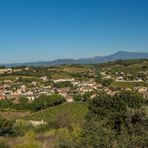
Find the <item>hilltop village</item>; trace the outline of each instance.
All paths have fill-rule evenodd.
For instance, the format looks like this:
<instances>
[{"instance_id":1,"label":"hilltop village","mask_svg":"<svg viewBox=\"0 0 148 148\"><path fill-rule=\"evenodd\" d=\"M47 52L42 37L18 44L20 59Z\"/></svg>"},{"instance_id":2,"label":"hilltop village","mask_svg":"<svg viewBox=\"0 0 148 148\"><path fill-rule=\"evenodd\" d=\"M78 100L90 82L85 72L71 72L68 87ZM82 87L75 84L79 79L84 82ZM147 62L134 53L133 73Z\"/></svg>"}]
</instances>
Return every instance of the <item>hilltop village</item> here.
<instances>
[{"instance_id":1,"label":"hilltop village","mask_svg":"<svg viewBox=\"0 0 148 148\"><path fill-rule=\"evenodd\" d=\"M125 60L124 62L114 62L102 65L67 65L44 67L28 67L24 66L20 67L10 67L12 68L1 67L0 72L0 100L9 99L13 100L16 104L21 97L25 97L31 102L37 98L41 95L45 95L49 96L54 94L58 94L64 97L67 102L72 102L79 98L83 100L88 98L87 97L91 98L95 97L98 91L103 91L108 94L113 95L123 90L135 91L141 94L144 98L148 98L148 69L147 64L148 66L148 61L143 61L137 64L132 62L128 64Z\"/></svg>"}]
</instances>

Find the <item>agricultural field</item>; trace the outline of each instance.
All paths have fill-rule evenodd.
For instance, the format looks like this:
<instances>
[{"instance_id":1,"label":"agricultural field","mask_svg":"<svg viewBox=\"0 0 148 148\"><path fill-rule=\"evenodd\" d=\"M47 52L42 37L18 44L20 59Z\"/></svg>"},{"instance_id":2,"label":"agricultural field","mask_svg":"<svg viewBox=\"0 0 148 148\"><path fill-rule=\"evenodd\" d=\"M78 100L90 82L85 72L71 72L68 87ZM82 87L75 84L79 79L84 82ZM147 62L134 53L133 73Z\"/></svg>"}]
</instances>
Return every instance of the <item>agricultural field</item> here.
<instances>
[{"instance_id":1,"label":"agricultural field","mask_svg":"<svg viewBox=\"0 0 148 148\"><path fill-rule=\"evenodd\" d=\"M63 71L71 73L75 73L88 72L90 71L90 66L83 66L79 67L69 66L64 66L63 69Z\"/></svg>"},{"instance_id":2,"label":"agricultural field","mask_svg":"<svg viewBox=\"0 0 148 148\"><path fill-rule=\"evenodd\" d=\"M87 72L86 73L90 72L91 68L91 66L87 65L83 66L73 65L68 66L70 65L64 65L60 66L56 66L58 67L55 66L54 68L49 68L48 71L53 73L52 74L52 76L51 74L52 79L59 79L70 78L72 77L71 74L79 74L83 73Z\"/></svg>"},{"instance_id":3,"label":"agricultural field","mask_svg":"<svg viewBox=\"0 0 148 148\"><path fill-rule=\"evenodd\" d=\"M64 79L71 78L71 76L66 73L54 73L56 74L52 74L51 78L52 76L52 79Z\"/></svg>"},{"instance_id":4,"label":"agricultural field","mask_svg":"<svg viewBox=\"0 0 148 148\"><path fill-rule=\"evenodd\" d=\"M10 80L14 81L15 80L19 77L21 77L18 75L9 75L7 76L1 76L0 78L1 82L3 80ZM22 78L27 79L31 79L35 77L27 76L21 76Z\"/></svg>"},{"instance_id":5,"label":"agricultural field","mask_svg":"<svg viewBox=\"0 0 148 148\"><path fill-rule=\"evenodd\" d=\"M1 82L3 80L13 80L11 81L16 80L17 76L11 76L7 75L9 76L1 76L0 78Z\"/></svg>"},{"instance_id":6,"label":"agricultural field","mask_svg":"<svg viewBox=\"0 0 148 148\"><path fill-rule=\"evenodd\" d=\"M115 72L120 72L118 71L123 72L132 73L143 72L148 71L148 68L143 68L143 66L139 64L136 64L132 65L124 67L125 66L112 67L112 70L110 71Z\"/></svg>"},{"instance_id":7,"label":"agricultural field","mask_svg":"<svg viewBox=\"0 0 148 148\"><path fill-rule=\"evenodd\" d=\"M33 113L24 117L23 118L27 120L33 120L38 121L45 120L43 121L54 123L56 120L57 115L64 112L68 113L71 117L72 121L72 123L77 125L78 123L78 125L83 123L84 118L88 111L88 104L83 102L77 102L75 103L67 103L53 107Z\"/></svg>"},{"instance_id":8,"label":"agricultural field","mask_svg":"<svg viewBox=\"0 0 148 148\"><path fill-rule=\"evenodd\" d=\"M148 87L148 83L142 82L113 82L111 85L114 87L126 88L130 88L133 89L135 87L139 86L143 86Z\"/></svg>"},{"instance_id":9,"label":"agricultural field","mask_svg":"<svg viewBox=\"0 0 148 148\"><path fill-rule=\"evenodd\" d=\"M99 67L101 70L105 68L110 69L109 71L112 72L121 72L132 73L143 72L147 72L148 70L148 61L146 60L127 60L123 61L119 61L111 62L103 64L102 63Z\"/></svg>"}]
</instances>

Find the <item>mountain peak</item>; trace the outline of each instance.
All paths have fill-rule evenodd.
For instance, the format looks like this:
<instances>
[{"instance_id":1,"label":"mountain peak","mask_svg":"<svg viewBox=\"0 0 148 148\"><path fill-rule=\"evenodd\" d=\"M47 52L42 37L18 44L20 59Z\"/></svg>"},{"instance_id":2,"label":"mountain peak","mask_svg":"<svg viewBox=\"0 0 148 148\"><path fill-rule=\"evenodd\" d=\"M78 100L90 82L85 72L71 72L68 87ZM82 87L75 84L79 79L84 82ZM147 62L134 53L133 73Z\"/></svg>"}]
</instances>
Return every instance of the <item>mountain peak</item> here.
<instances>
[{"instance_id":1,"label":"mountain peak","mask_svg":"<svg viewBox=\"0 0 148 148\"><path fill-rule=\"evenodd\" d=\"M107 56L98 56L91 58L84 58L73 60L75 59L57 59L53 61L37 62L24 63L12 64L7 64L4 66L23 66L21 65L30 66L40 66L38 65L43 66L55 65L68 64L97 64L105 62L113 61L118 60L135 59L141 59L148 58L148 53L140 52L133 52L123 51L119 51L115 53Z\"/></svg>"},{"instance_id":2,"label":"mountain peak","mask_svg":"<svg viewBox=\"0 0 148 148\"><path fill-rule=\"evenodd\" d=\"M119 51L114 54L120 54L131 53L135 53L133 52L123 51Z\"/></svg>"}]
</instances>

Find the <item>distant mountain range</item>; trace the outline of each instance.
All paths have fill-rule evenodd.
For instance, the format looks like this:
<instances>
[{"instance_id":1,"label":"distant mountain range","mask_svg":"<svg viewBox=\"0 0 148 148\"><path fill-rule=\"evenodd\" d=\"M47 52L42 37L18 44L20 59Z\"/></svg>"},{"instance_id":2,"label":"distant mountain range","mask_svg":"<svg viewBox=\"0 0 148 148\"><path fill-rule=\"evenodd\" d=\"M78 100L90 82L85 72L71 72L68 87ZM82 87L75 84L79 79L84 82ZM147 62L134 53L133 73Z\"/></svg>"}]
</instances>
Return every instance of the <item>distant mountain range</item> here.
<instances>
[{"instance_id":1,"label":"distant mountain range","mask_svg":"<svg viewBox=\"0 0 148 148\"><path fill-rule=\"evenodd\" d=\"M72 59L59 59L51 61L40 61L36 62L20 63L6 64L2 64L0 65L11 66L50 66L54 65L69 64L94 64L107 62L112 61L118 60L121 59L119 60L134 59L141 59L148 58L148 53L138 52L132 52L120 51L111 55L105 56L98 56L91 58Z\"/></svg>"}]
</instances>

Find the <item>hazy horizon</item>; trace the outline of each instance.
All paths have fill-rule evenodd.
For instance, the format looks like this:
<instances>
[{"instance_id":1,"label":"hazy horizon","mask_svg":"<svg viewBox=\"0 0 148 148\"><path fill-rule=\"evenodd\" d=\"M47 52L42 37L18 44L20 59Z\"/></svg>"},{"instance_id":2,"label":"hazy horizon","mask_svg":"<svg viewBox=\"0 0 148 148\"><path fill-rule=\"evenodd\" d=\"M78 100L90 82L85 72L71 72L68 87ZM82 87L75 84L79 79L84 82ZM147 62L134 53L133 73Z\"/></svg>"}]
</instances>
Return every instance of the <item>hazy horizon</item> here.
<instances>
[{"instance_id":1,"label":"hazy horizon","mask_svg":"<svg viewBox=\"0 0 148 148\"><path fill-rule=\"evenodd\" d=\"M108 55L119 51L142 52L148 52L148 8L147 10L148 0L120 0L122 1L114 0L110 1L110 0L62 0L20 0L6 0L4 1L0 1L0 52L1 54L0 63L19 63L41 61L49 61L57 59L70 58L74 59Z\"/></svg>"},{"instance_id":2,"label":"hazy horizon","mask_svg":"<svg viewBox=\"0 0 148 148\"><path fill-rule=\"evenodd\" d=\"M86 57L74 58L68 58L70 57L64 58L59 58L53 59L49 60L51 59L43 60L29 61L22 62L18 62L4 63L0 63L0 65L7 65L16 64L20 64L27 63L25 64L30 63L35 63L40 62L38 63L43 62L52 62L58 60L67 60L65 59L69 60L68 59L72 60L76 60L87 59L88 58L89 59L97 57L104 57L111 56L115 54L117 54L121 52L131 53L135 54L133 53L141 53L139 54L144 53L148 54L148 52L134 51L127 51L119 50L117 51L109 54L103 55L98 55ZM123 60L122 58L121 60Z\"/></svg>"}]
</instances>

